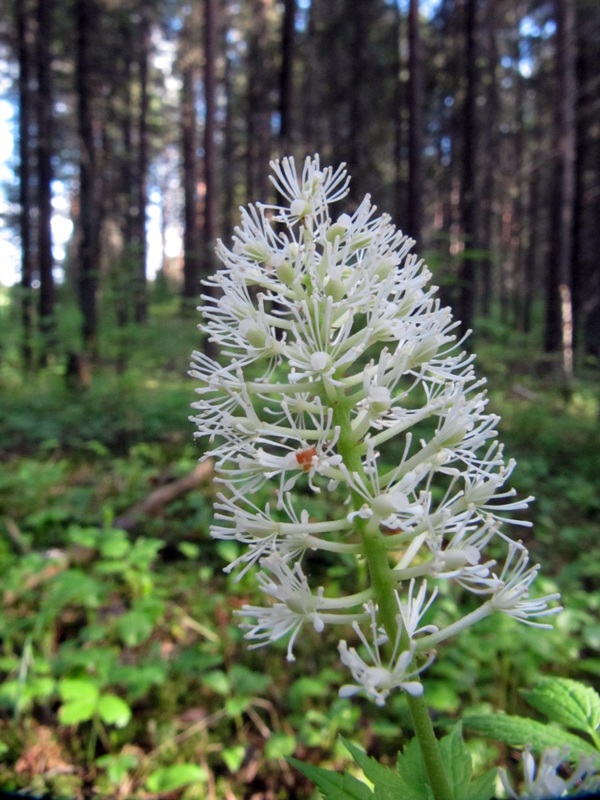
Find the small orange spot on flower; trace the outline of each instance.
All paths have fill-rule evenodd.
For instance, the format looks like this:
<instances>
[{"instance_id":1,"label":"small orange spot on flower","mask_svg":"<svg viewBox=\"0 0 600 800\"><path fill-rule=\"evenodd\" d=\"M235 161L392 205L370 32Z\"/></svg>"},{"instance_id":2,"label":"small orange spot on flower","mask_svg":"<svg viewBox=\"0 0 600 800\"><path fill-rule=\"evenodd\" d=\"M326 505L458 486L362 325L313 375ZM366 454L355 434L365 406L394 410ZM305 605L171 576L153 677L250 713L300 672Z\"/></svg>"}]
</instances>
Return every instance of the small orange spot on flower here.
<instances>
[{"instance_id":1,"label":"small orange spot on flower","mask_svg":"<svg viewBox=\"0 0 600 800\"><path fill-rule=\"evenodd\" d=\"M312 459L318 454L316 449L313 445L312 447L296 452L295 456L298 463L303 469L304 472L308 472L312 464Z\"/></svg>"}]
</instances>

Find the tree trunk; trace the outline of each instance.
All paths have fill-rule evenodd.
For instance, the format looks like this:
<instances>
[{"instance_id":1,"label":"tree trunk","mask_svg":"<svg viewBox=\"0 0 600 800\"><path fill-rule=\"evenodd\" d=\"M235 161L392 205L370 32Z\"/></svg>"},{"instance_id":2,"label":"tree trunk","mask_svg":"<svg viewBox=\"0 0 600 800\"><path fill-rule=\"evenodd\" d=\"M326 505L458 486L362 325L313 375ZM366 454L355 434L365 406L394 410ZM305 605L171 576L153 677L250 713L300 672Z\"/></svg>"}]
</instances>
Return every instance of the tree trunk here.
<instances>
[{"instance_id":1,"label":"tree trunk","mask_svg":"<svg viewBox=\"0 0 600 800\"><path fill-rule=\"evenodd\" d=\"M600 248L600 129L598 123L598 111L600 103L600 8L597 3L590 2L585 5L578 6L577 33L577 77L578 81L576 178L572 270L574 332L577 348L589 361L600 367L600 262L598 255Z\"/></svg>"},{"instance_id":2,"label":"tree trunk","mask_svg":"<svg viewBox=\"0 0 600 800\"><path fill-rule=\"evenodd\" d=\"M284 8L282 26L281 67L280 74L279 106L280 126L279 134L280 144L280 156L290 155L293 138L292 133L293 87L293 70L295 50L295 32L296 0L284 0Z\"/></svg>"},{"instance_id":3,"label":"tree trunk","mask_svg":"<svg viewBox=\"0 0 600 800\"><path fill-rule=\"evenodd\" d=\"M572 372L573 360L572 300L571 295L571 264L575 187L575 147L576 143L575 114L576 91L575 68L574 13L572 0L555 0L556 27L556 97L554 154L555 160L554 190L552 194L551 243L547 289L545 352L560 352L563 377L568 380Z\"/></svg>"},{"instance_id":4,"label":"tree trunk","mask_svg":"<svg viewBox=\"0 0 600 800\"><path fill-rule=\"evenodd\" d=\"M52 38L52 0L37 0L36 71L37 75L37 181L38 231L38 257L40 286L39 305L39 319L42 347L40 358L41 365L45 365L54 340L54 315L55 293L53 273L52 234L52 127L53 104L52 91L52 59L50 49Z\"/></svg>"},{"instance_id":5,"label":"tree trunk","mask_svg":"<svg viewBox=\"0 0 600 800\"><path fill-rule=\"evenodd\" d=\"M32 338L34 318L34 308L32 291L33 269L33 259L31 217L32 211L31 204L31 153L29 145L29 131L31 122L32 100L29 86L31 77L31 56L32 32L28 6L25 0L16 0L16 17L17 45L19 69L18 82L19 110L19 219L21 254L21 320L22 326L21 351L24 369L27 373L33 367L33 351Z\"/></svg>"},{"instance_id":6,"label":"tree trunk","mask_svg":"<svg viewBox=\"0 0 600 800\"><path fill-rule=\"evenodd\" d=\"M410 0L408 22L409 60L409 81L408 86L409 120L408 153L409 170L407 232L410 237L416 240L417 246L421 246L422 206L422 151L423 147L422 114L423 102L422 89L420 39L419 24L419 0Z\"/></svg>"},{"instance_id":7,"label":"tree trunk","mask_svg":"<svg viewBox=\"0 0 600 800\"><path fill-rule=\"evenodd\" d=\"M205 110L204 141L204 175L205 181L203 235L203 257L202 271L205 276L214 271L214 245L216 237L216 216L217 206L216 183L216 149L215 144L216 122L216 38L217 34L216 11L216 0L205 0L204 39L204 88Z\"/></svg>"},{"instance_id":8,"label":"tree trunk","mask_svg":"<svg viewBox=\"0 0 600 800\"><path fill-rule=\"evenodd\" d=\"M190 301L196 302L200 288L200 253L201 247L198 214L198 185L197 130L196 116L195 89L198 77L197 47L194 46L194 33L195 29L193 13L189 13L185 18L182 31L182 46L181 135L184 204L183 263L183 293L184 309Z\"/></svg>"},{"instance_id":9,"label":"tree trunk","mask_svg":"<svg viewBox=\"0 0 600 800\"><path fill-rule=\"evenodd\" d=\"M79 215L80 235L78 257L78 276L79 304L82 315L82 332L84 348L91 356L97 355L98 313L97 306L97 292L100 269L100 230L102 215L100 172L97 127L93 106L95 95L92 50L94 38L98 35L97 17L98 11L95 0L76 0L77 50L77 63L75 73L78 108L78 122L80 146L80 164Z\"/></svg>"},{"instance_id":10,"label":"tree trunk","mask_svg":"<svg viewBox=\"0 0 600 800\"><path fill-rule=\"evenodd\" d=\"M271 86L268 76L273 72L268 45L268 28L266 0L252 0L251 5L252 25L249 35L248 56L247 159L247 194L249 199L254 201L259 199L265 203L269 192L268 165L271 155L271 107L270 94Z\"/></svg>"},{"instance_id":11,"label":"tree trunk","mask_svg":"<svg viewBox=\"0 0 600 800\"><path fill-rule=\"evenodd\" d=\"M476 51L476 0L466 0L465 40L466 44L466 84L462 126L463 147L460 204L461 230L464 250L468 250L474 246L476 232L475 173L477 152L476 109L477 76ZM467 251L466 257L462 259L459 272L460 293L459 300L459 314L463 333L472 327L475 309L476 287L476 276L475 261Z\"/></svg>"},{"instance_id":12,"label":"tree trunk","mask_svg":"<svg viewBox=\"0 0 600 800\"><path fill-rule=\"evenodd\" d=\"M148 70L151 42L149 12L142 1L140 11L139 50L138 64L140 96L138 123L137 178L135 192L134 240L136 245L136 269L134 282L135 292L134 318L136 323L143 324L147 322L148 308L146 267L147 257L146 229L147 215L148 132L149 91L148 86Z\"/></svg>"}]
</instances>

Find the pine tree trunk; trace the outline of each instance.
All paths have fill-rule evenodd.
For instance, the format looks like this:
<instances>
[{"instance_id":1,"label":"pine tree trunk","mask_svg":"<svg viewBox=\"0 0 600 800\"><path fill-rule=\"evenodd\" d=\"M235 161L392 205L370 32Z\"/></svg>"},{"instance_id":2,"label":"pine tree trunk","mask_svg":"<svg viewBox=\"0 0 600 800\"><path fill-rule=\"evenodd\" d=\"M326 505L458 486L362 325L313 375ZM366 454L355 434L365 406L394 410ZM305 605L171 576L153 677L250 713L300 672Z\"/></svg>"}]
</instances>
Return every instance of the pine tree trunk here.
<instances>
[{"instance_id":1,"label":"pine tree trunk","mask_svg":"<svg viewBox=\"0 0 600 800\"><path fill-rule=\"evenodd\" d=\"M284 0L284 6L282 26L281 65L280 75L279 104L280 128L279 132L280 148L280 156L290 155L292 142L293 80L293 71L295 52L295 32L296 0Z\"/></svg>"},{"instance_id":2,"label":"pine tree trunk","mask_svg":"<svg viewBox=\"0 0 600 800\"><path fill-rule=\"evenodd\" d=\"M98 313L97 304L97 293L100 270L100 232L102 213L100 170L97 140L97 122L94 115L93 102L95 97L92 52L94 37L98 36L97 25L98 10L94 0L76 0L75 8L77 31L77 63L75 72L78 107L78 122L80 146L80 164L79 215L80 235L78 255L78 275L79 305L82 315L82 335L85 350L92 356L97 355Z\"/></svg>"},{"instance_id":3,"label":"pine tree trunk","mask_svg":"<svg viewBox=\"0 0 600 800\"><path fill-rule=\"evenodd\" d=\"M184 219L183 248L184 252L183 269L183 285L182 292L185 309L188 301L195 301L200 291L200 239L198 213L198 196L197 187L198 179L197 132L195 94L195 87L198 75L197 59L194 50L193 17L190 13L184 20L182 36L181 140L183 173Z\"/></svg>"},{"instance_id":4,"label":"pine tree trunk","mask_svg":"<svg viewBox=\"0 0 600 800\"><path fill-rule=\"evenodd\" d=\"M474 247L476 232L475 171L477 151L476 116L477 71L476 58L476 0L466 0L465 40L466 44L466 86L462 125L463 148L460 205L461 229L463 245L466 250ZM476 267L474 258L468 257L462 260L459 273L460 290L459 305L459 315L461 322L461 330L465 332L472 327L475 309L476 289Z\"/></svg>"},{"instance_id":5,"label":"pine tree trunk","mask_svg":"<svg viewBox=\"0 0 600 800\"><path fill-rule=\"evenodd\" d=\"M53 12L51 0L37 0L37 27L36 50L37 92L37 197L38 215L38 257L40 286L39 305L39 319L42 347L40 355L40 364L45 365L53 345L55 321L54 316L55 292L53 273L52 232L52 181L53 177L52 162L52 125L53 109L52 86L52 59L50 49L52 38L52 21Z\"/></svg>"},{"instance_id":6,"label":"pine tree trunk","mask_svg":"<svg viewBox=\"0 0 600 800\"><path fill-rule=\"evenodd\" d=\"M205 0L204 37L204 88L205 110L204 141L204 176L205 180L202 271L206 276L214 270L214 245L216 237L217 188L216 183L216 147L215 143L216 125L216 46L217 26L216 15L217 11L216 0Z\"/></svg>"},{"instance_id":7,"label":"pine tree trunk","mask_svg":"<svg viewBox=\"0 0 600 800\"><path fill-rule=\"evenodd\" d=\"M31 225L31 182L32 176L31 153L29 145L29 134L32 112L31 106L32 102L29 86L32 68L31 61L31 40L32 36L30 13L26 0L16 0L16 19L17 45L19 69L18 82L19 110L19 222L21 253L21 352L24 370L28 372L33 367L33 349L32 338L34 319L34 308L32 291L33 267L32 232Z\"/></svg>"},{"instance_id":8,"label":"pine tree trunk","mask_svg":"<svg viewBox=\"0 0 600 800\"><path fill-rule=\"evenodd\" d=\"M408 85L409 119L408 153L409 171L407 222L406 231L410 237L416 240L417 246L421 246L422 206L422 150L423 146L422 115L423 99L422 90L420 32L419 28L419 0L410 0L408 22L409 58L409 81Z\"/></svg>"},{"instance_id":9,"label":"pine tree trunk","mask_svg":"<svg viewBox=\"0 0 600 800\"><path fill-rule=\"evenodd\" d=\"M135 190L136 194L134 206L136 210L134 239L136 244L136 259L134 319L136 323L143 324L147 322L148 310L146 265L147 259L146 227L147 217L148 129L149 96L148 75L151 41L150 21L147 10L142 1L140 10L139 51L138 64L140 93L138 125L137 176Z\"/></svg>"},{"instance_id":10,"label":"pine tree trunk","mask_svg":"<svg viewBox=\"0 0 600 800\"><path fill-rule=\"evenodd\" d=\"M545 351L560 353L563 377L568 379L572 373L573 359L572 301L571 296L571 264L575 187L575 147L576 143L575 116L576 89L575 70L574 11L571 0L555 0L556 28L556 107L554 148L555 158L554 190L552 194L551 245L547 291L545 342Z\"/></svg>"}]
</instances>

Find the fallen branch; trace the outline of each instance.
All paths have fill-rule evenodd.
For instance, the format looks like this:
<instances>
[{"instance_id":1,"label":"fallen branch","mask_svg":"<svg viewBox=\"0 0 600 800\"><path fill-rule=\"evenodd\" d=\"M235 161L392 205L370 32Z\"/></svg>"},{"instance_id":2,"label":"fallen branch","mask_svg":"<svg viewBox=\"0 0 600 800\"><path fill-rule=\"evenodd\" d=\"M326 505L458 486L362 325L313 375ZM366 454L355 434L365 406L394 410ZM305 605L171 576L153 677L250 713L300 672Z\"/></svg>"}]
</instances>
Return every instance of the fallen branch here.
<instances>
[{"instance_id":1,"label":"fallen branch","mask_svg":"<svg viewBox=\"0 0 600 800\"><path fill-rule=\"evenodd\" d=\"M213 474L213 463L210 459L198 464L192 472L187 475L154 490L142 500L137 502L123 514L114 519L113 525L115 528L131 532L144 517L155 515L175 499L209 480Z\"/></svg>"}]
</instances>

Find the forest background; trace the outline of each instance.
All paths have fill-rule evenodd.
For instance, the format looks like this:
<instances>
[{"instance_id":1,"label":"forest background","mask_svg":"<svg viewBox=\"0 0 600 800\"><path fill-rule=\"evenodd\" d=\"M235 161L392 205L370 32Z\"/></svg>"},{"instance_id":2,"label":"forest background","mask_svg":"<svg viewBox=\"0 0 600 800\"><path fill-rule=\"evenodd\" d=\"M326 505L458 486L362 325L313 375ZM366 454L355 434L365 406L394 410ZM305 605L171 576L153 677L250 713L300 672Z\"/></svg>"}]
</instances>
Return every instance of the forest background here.
<instances>
[{"instance_id":1,"label":"forest background","mask_svg":"<svg viewBox=\"0 0 600 800\"><path fill-rule=\"evenodd\" d=\"M521 688L543 671L596 681L600 673L597 579L600 569L598 498L600 311L600 7L596 0L443 0L427 3L374 0L205 0L194 4L171 0L4 0L0 29L0 66L15 147L2 155L11 174L4 182L3 230L18 254L18 281L0 292L0 496L4 535L0 545L4 606L1 620L0 777L6 786L50 789L81 797L93 789L128 798L175 787L190 797L277 797L279 790L310 798L312 790L281 759L291 754L342 763L335 735L341 730L383 750L405 722L402 708L367 724L348 701L331 701L339 675L307 653L294 677L275 665L272 679L265 675L263 655L247 654L228 613L237 601L221 567L232 555L207 541L213 491L208 472L198 469L187 412L194 390L184 377L190 351L202 343L195 326L201 278L215 270L214 241L229 239L245 202L275 200L268 178L269 159L320 153L323 165L345 161L352 176L349 205L354 208L366 193L411 237L431 268L443 302L452 305L478 356L510 455L518 457L517 488L537 495L535 552L566 599L556 634L524 651L522 635L500 628L432 672L429 696L448 719L466 702L515 710ZM472 740L481 765L501 757L497 748Z\"/></svg>"}]
</instances>

